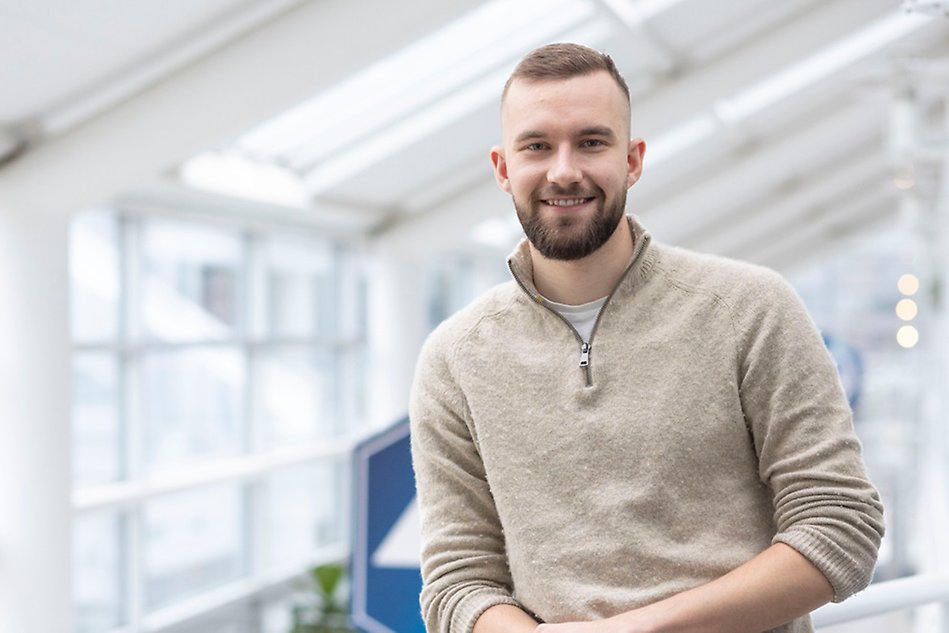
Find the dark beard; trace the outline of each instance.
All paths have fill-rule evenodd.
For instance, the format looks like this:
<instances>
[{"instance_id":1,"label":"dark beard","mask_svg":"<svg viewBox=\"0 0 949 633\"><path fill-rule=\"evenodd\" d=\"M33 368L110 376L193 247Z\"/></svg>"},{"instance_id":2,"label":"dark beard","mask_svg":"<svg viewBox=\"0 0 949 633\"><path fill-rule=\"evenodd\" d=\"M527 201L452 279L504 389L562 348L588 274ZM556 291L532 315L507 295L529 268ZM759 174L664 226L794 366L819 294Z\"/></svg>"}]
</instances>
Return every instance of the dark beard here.
<instances>
[{"instance_id":1,"label":"dark beard","mask_svg":"<svg viewBox=\"0 0 949 633\"><path fill-rule=\"evenodd\" d=\"M529 242L546 258L555 260L568 261L576 260L586 257L601 247L611 237L625 213L626 190L607 207L600 207L584 228L577 225L583 220L567 216L545 222L540 213L532 212L535 206L543 203L538 199L531 198L529 207L525 210L515 198L514 203L518 218ZM597 189L599 200L605 200L602 190ZM565 191L558 195L573 195L577 192ZM577 197L587 197L576 193Z\"/></svg>"}]
</instances>

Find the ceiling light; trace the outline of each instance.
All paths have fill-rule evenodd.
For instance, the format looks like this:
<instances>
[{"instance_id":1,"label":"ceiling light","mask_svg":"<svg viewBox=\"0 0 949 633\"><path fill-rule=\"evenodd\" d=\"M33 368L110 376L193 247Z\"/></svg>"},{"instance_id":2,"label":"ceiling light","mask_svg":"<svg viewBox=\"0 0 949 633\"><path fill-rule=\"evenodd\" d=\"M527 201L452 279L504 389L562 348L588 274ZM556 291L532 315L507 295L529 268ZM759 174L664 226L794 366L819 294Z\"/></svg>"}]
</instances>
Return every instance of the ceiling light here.
<instances>
[{"instance_id":1,"label":"ceiling light","mask_svg":"<svg viewBox=\"0 0 949 633\"><path fill-rule=\"evenodd\" d=\"M918 308L916 302L911 299L905 298L896 303L896 315L902 320L909 321L915 318L918 313Z\"/></svg>"},{"instance_id":2,"label":"ceiling light","mask_svg":"<svg viewBox=\"0 0 949 633\"><path fill-rule=\"evenodd\" d=\"M297 208L306 208L310 206L311 196L298 176L275 164L253 161L241 156L218 152L206 152L190 159L183 164L180 170L180 178L187 185L201 190L273 204Z\"/></svg>"},{"instance_id":3,"label":"ceiling light","mask_svg":"<svg viewBox=\"0 0 949 633\"><path fill-rule=\"evenodd\" d=\"M899 345L904 348L912 348L919 342L919 334L916 328L911 325L903 325L897 332L896 338Z\"/></svg>"},{"instance_id":4,"label":"ceiling light","mask_svg":"<svg viewBox=\"0 0 949 633\"><path fill-rule=\"evenodd\" d=\"M914 274L907 273L900 277L897 283L898 288L901 293L907 296L912 296L918 291L920 284L919 280Z\"/></svg>"}]
</instances>

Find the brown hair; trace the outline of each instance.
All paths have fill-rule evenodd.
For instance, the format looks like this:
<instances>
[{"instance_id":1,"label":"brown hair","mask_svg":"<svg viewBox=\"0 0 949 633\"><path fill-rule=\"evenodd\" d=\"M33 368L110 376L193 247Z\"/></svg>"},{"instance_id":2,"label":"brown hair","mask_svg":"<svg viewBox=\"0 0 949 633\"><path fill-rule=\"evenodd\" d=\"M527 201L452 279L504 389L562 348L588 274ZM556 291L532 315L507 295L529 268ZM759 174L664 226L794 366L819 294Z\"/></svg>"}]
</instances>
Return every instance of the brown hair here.
<instances>
[{"instance_id":1,"label":"brown hair","mask_svg":"<svg viewBox=\"0 0 949 633\"><path fill-rule=\"evenodd\" d=\"M502 103L514 79L523 79L529 81L540 81L554 79L565 79L589 74L599 71L607 71L622 90L629 103L630 95L627 84L609 55L578 44L568 43L554 43L537 48L525 55L517 65L505 84L502 94Z\"/></svg>"}]
</instances>

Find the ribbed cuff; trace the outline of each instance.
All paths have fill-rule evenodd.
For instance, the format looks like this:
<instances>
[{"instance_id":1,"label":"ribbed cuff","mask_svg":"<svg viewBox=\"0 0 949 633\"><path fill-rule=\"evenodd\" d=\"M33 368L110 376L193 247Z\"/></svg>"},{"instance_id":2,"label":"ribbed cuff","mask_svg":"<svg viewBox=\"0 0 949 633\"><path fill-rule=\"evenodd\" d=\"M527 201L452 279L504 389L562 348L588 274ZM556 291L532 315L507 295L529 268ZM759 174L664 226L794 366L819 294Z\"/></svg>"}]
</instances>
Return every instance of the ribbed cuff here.
<instances>
[{"instance_id":1,"label":"ribbed cuff","mask_svg":"<svg viewBox=\"0 0 949 633\"><path fill-rule=\"evenodd\" d=\"M840 602L865 588L870 582L875 564L875 556L863 556L856 552L849 552L825 535L803 526L777 535L773 538L773 543L781 542L793 548L810 561L828 580L834 591L833 602Z\"/></svg>"},{"instance_id":2,"label":"ribbed cuff","mask_svg":"<svg viewBox=\"0 0 949 633\"><path fill-rule=\"evenodd\" d=\"M486 610L494 606L505 604L514 606L518 608L523 608L509 593L500 588L485 586L466 593L464 597L457 603L453 611L451 621L451 633L472 633L476 621Z\"/></svg>"}]
</instances>

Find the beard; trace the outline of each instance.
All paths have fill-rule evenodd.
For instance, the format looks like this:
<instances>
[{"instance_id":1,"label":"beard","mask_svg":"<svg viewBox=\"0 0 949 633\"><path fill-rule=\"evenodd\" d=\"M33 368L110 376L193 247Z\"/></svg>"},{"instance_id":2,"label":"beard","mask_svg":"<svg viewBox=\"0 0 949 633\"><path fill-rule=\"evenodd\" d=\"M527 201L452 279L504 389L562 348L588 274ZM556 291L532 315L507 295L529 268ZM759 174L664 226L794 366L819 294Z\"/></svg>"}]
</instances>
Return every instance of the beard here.
<instances>
[{"instance_id":1,"label":"beard","mask_svg":"<svg viewBox=\"0 0 949 633\"><path fill-rule=\"evenodd\" d=\"M526 207L514 199L514 204L518 218L528 240L545 258L564 261L578 260L591 254L605 244L612 235L625 214L626 190L623 190L608 204L602 188L594 187L594 194L599 201L595 214L590 219L566 215L549 218L543 218L538 206L544 204L541 200L544 196L551 195L578 197L584 198L593 196L576 188L533 194Z\"/></svg>"}]
</instances>

